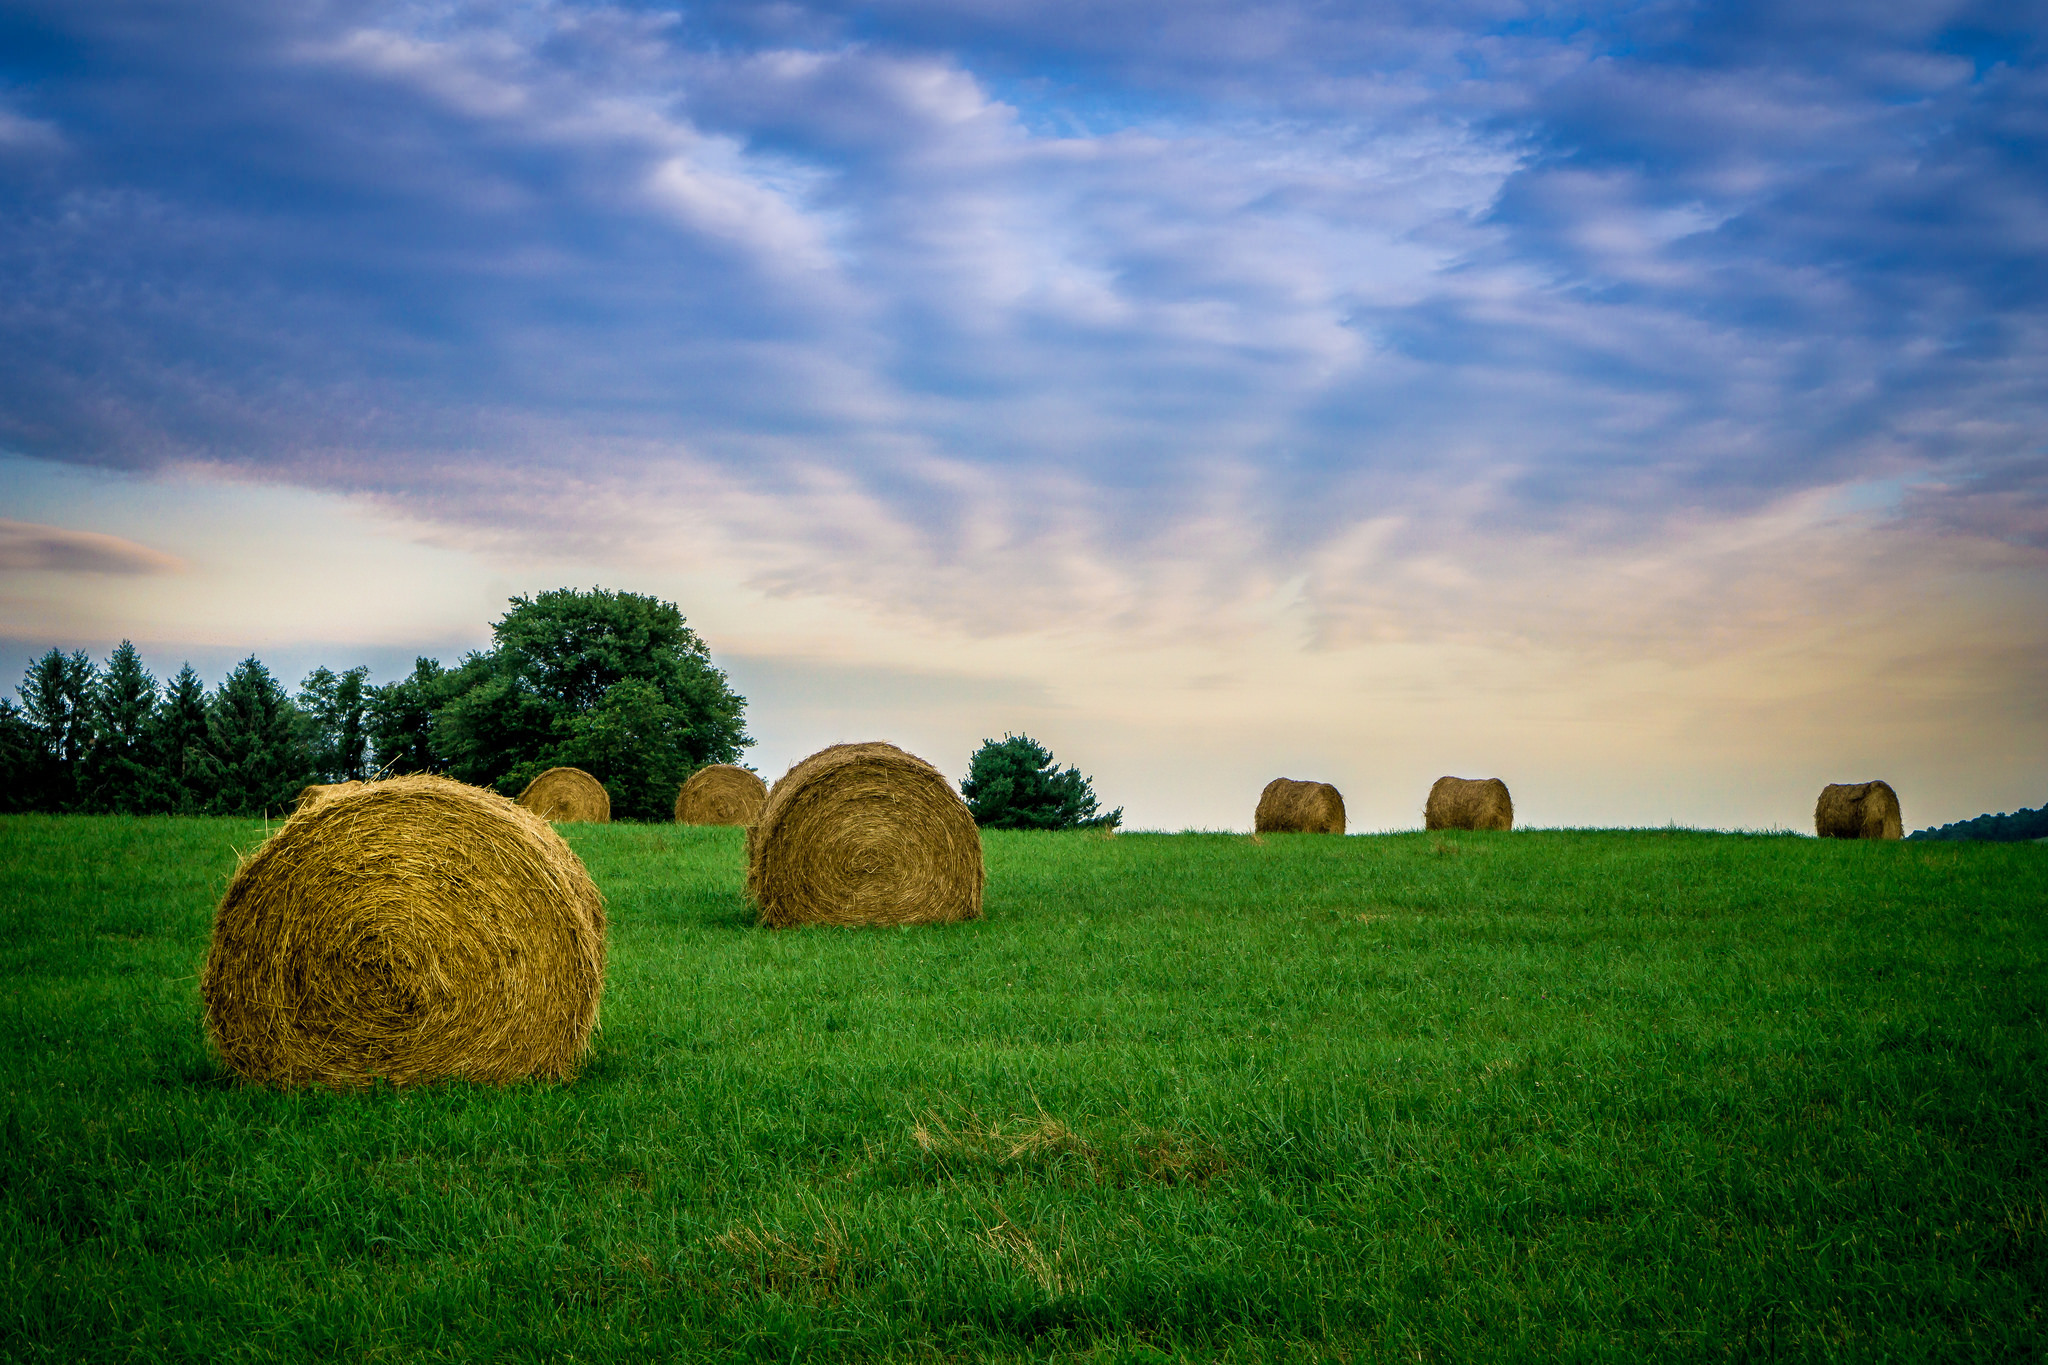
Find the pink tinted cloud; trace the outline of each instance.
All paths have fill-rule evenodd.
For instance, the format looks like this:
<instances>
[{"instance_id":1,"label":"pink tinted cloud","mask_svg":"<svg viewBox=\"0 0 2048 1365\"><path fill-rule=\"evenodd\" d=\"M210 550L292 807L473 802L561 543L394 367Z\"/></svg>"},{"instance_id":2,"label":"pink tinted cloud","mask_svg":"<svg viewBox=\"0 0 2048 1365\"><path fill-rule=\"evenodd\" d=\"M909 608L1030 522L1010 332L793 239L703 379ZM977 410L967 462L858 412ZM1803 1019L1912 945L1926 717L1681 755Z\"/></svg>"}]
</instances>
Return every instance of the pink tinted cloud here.
<instances>
[{"instance_id":1,"label":"pink tinted cloud","mask_svg":"<svg viewBox=\"0 0 2048 1365\"><path fill-rule=\"evenodd\" d=\"M137 575L148 575L179 572L185 567L183 560L150 547L112 535L0 518L0 571L40 570L62 572Z\"/></svg>"}]
</instances>

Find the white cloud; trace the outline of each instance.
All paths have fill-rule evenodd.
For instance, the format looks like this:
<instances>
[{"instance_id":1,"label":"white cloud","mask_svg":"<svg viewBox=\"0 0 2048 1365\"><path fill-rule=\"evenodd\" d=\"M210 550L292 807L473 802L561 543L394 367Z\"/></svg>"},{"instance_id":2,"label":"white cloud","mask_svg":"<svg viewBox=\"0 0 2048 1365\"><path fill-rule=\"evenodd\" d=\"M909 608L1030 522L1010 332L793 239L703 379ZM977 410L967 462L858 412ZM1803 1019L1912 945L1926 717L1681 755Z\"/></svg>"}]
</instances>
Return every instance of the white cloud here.
<instances>
[{"instance_id":1,"label":"white cloud","mask_svg":"<svg viewBox=\"0 0 2048 1365\"><path fill-rule=\"evenodd\" d=\"M750 171L737 146L723 139L704 139L689 150L660 161L647 176L649 196L688 225L751 252L770 270L829 270L833 263L824 223L804 210L792 188L771 184L759 171Z\"/></svg>"},{"instance_id":2,"label":"white cloud","mask_svg":"<svg viewBox=\"0 0 2048 1365\"><path fill-rule=\"evenodd\" d=\"M516 80L494 75L481 68L486 60L492 65L518 65L525 54L503 35L494 35L460 44L424 40L402 33L367 28L357 29L334 40L299 44L294 55L309 63L348 67L373 76L404 81L463 114L499 120L527 113L531 107L529 91Z\"/></svg>"},{"instance_id":3,"label":"white cloud","mask_svg":"<svg viewBox=\"0 0 2048 1365\"><path fill-rule=\"evenodd\" d=\"M0 152L45 153L61 149L64 145L64 139L56 124L50 121L31 118L0 107Z\"/></svg>"}]
</instances>

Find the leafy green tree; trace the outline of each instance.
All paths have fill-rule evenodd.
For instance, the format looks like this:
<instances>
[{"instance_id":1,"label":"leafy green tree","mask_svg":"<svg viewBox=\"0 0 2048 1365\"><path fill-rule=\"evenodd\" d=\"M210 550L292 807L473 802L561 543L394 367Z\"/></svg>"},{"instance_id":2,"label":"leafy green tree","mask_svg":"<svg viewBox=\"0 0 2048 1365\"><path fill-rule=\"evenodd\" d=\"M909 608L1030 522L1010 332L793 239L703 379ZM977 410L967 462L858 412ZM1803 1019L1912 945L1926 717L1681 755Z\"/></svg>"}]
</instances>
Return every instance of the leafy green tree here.
<instances>
[{"instance_id":1,"label":"leafy green tree","mask_svg":"<svg viewBox=\"0 0 2048 1365\"><path fill-rule=\"evenodd\" d=\"M557 749L574 714L544 698L512 672L506 662L495 653L467 655L444 682L446 700L434 711L429 738L435 757L451 776L515 795L533 775L558 763Z\"/></svg>"},{"instance_id":2,"label":"leafy green tree","mask_svg":"<svg viewBox=\"0 0 2048 1365\"><path fill-rule=\"evenodd\" d=\"M236 666L207 703L207 745L201 769L211 794L205 809L213 814L250 814L284 808L300 788L317 777L297 709L271 673L252 655Z\"/></svg>"},{"instance_id":3,"label":"leafy green tree","mask_svg":"<svg viewBox=\"0 0 2048 1365\"><path fill-rule=\"evenodd\" d=\"M60 811L79 807L85 756L93 745L93 693L97 670L83 650L67 655L54 648L31 665L19 689L24 715L37 734L39 759L31 778L32 803L35 809Z\"/></svg>"},{"instance_id":4,"label":"leafy green tree","mask_svg":"<svg viewBox=\"0 0 2048 1365\"><path fill-rule=\"evenodd\" d=\"M152 808L157 764L148 739L157 700L157 685L130 641L124 640L111 655L93 690L96 740L85 760L82 803L87 809L128 814L144 813Z\"/></svg>"},{"instance_id":5,"label":"leafy green tree","mask_svg":"<svg viewBox=\"0 0 2048 1365\"><path fill-rule=\"evenodd\" d=\"M433 715L461 688L459 671L451 672L434 659L419 657L410 676L369 690L367 728L371 749L371 770L399 775L436 770L441 765L431 746Z\"/></svg>"},{"instance_id":6,"label":"leafy green tree","mask_svg":"<svg viewBox=\"0 0 2048 1365\"><path fill-rule=\"evenodd\" d=\"M649 596L603 590L562 589L515 599L495 628L493 650L466 658L452 678L443 680L449 699L432 714L430 745L454 777L515 793L540 770L559 765L583 767L607 786L616 816L665 820L681 780L704 764L736 761L751 739L744 733L744 698L734 694L676 605Z\"/></svg>"},{"instance_id":7,"label":"leafy green tree","mask_svg":"<svg viewBox=\"0 0 2048 1365\"><path fill-rule=\"evenodd\" d=\"M1050 752L1028 736L1006 734L1004 740L986 740L971 758L969 772L960 789L978 825L1004 829L1040 829L1115 828L1121 823L1122 807L1100 815L1091 780L1072 767L1060 769Z\"/></svg>"},{"instance_id":8,"label":"leafy green tree","mask_svg":"<svg viewBox=\"0 0 2048 1365\"><path fill-rule=\"evenodd\" d=\"M317 775L328 781L362 780L367 774L369 690L367 666L358 666L338 675L322 665L305 678L297 700L310 760Z\"/></svg>"},{"instance_id":9,"label":"leafy green tree","mask_svg":"<svg viewBox=\"0 0 2048 1365\"><path fill-rule=\"evenodd\" d=\"M572 719L570 738L553 752L558 761L601 775L616 808L637 818L658 818L672 814L678 788L699 767L688 758L688 738L681 709L667 704L659 690L645 679L627 678L609 687L592 708Z\"/></svg>"},{"instance_id":10,"label":"leafy green tree","mask_svg":"<svg viewBox=\"0 0 2048 1365\"><path fill-rule=\"evenodd\" d=\"M204 809L212 795L208 782L207 746L209 735L205 687L188 661L163 689L163 695L144 728L144 749L150 770L144 808L153 812L191 814Z\"/></svg>"}]
</instances>

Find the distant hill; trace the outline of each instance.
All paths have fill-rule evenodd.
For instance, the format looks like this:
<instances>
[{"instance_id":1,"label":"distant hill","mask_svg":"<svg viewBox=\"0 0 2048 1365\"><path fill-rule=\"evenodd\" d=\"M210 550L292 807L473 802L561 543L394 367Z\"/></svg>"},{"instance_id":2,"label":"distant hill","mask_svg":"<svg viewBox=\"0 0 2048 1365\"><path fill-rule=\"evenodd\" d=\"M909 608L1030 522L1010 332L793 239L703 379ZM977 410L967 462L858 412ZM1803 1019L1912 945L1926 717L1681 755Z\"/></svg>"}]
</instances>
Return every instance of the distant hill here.
<instances>
[{"instance_id":1,"label":"distant hill","mask_svg":"<svg viewBox=\"0 0 2048 1365\"><path fill-rule=\"evenodd\" d=\"M2009 814L1985 814L1966 821L1916 831L1906 837L1913 840L1932 840L2014 842L2048 838L2048 803L2039 808L2018 810Z\"/></svg>"}]
</instances>

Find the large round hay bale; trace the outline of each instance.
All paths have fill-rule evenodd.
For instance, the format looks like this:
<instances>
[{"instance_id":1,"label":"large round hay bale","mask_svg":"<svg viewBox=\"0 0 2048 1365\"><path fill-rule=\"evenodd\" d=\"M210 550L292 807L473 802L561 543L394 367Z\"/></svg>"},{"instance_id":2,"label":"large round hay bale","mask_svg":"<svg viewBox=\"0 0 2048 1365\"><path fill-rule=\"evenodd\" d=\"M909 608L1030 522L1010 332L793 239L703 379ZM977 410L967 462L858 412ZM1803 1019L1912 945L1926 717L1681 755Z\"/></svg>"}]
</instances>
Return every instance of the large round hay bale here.
<instances>
[{"instance_id":1,"label":"large round hay bale","mask_svg":"<svg viewBox=\"0 0 2048 1365\"><path fill-rule=\"evenodd\" d=\"M1849 839L1901 839L1903 832L1901 809L1897 796L1888 783L1880 780L1853 784L1829 784L1824 787L1815 809L1816 832L1819 837Z\"/></svg>"},{"instance_id":2,"label":"large round hay bale","mask_svg":"<svg viewBox=\"0 0 2048 1365\"><path fill-rule=\"evenodd\" d=\"M728 764L713 764L699 770L681 786L674 807L674 820L680 824L750 826L766 799L769 790L760 777L745 768Z\"/></svg>"},{"instance_id":3,"label":"large round hay bale","mask_svg":"<svg viewBox=\"0 0 2048 1365\"><path fill-rule=\"evenodd\" d=\"M749 832L747 893L759 908L761 924L776 927L817 924L850 926L947 923L980 917L984 876L980 833L965 803L934 766L890 744L874 742L831 746L799 762L775 783Z\"/></svg>"},{"instance_id":4,"label":"large round hay bale","mask_svg":"<svg viewBox=\"0 0 2048 1365\"><path fill-rule=\"evenodd\" d=\"M1427 799L1424 812L1426 829L1509 830L1513 824L1512 800L1506 784L1499 779L1465 779L1445 775L1434 783Z\"/></svg>"},{"instance_id":5,"label":"large round hay bale","mask_svg":"<svg viewBox=\"0 0 2048 1365\"><path fill-rule=\"evenodd\" d=\"M610 818L610 797L603 785L585 771L572 767L557 767L546 770L531 780L517 799L518 804L553 822L608 822Z\"/></svg>"},{"instance_id":6,"label":"large round hay bale","mask_svg":"<svg viewBox=\"0 0 2048 1365\"><path fill-rule=\"evenodd\" d=\"M1345 809L1342 796L1335 787L1327 783L1276 778L1263 789L1255 814L1255 833L1299 832L1343 834L1345 829Z\"/></svg>"},{"instance_id":7,"label":"large round hay bale","mask_svg":"<svg viewBox=\"0 0 2048 1365\"><path fill-rule=\"evenodd\" d=\"M596 1021L605 959L605 916L601 897L574 853L545 821L501 796L440 777L419 774L374 783L295 815L236 872L216 912L201 988L209 1034L223 1062L246 1078L272 1084L361 1085L378 1076L400 1085L457 1076L488 1083L573 1075Z\"/></svg>"},{"instance_id":8,"label":"large round hay bale","mask_svg":"<svg viewBox=\"0 0 2048 1365\"><path fill-rule=\"evenodd\" d=\"M310 784L302 788L295 797L293 805L294 813L303 813L326 801L358 789L364 785L361 781L349 780L338 783L324 784L320 783Z\"/></svg>"}]
</instances>

